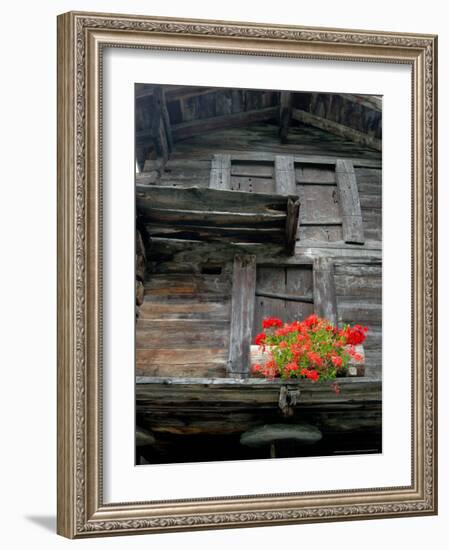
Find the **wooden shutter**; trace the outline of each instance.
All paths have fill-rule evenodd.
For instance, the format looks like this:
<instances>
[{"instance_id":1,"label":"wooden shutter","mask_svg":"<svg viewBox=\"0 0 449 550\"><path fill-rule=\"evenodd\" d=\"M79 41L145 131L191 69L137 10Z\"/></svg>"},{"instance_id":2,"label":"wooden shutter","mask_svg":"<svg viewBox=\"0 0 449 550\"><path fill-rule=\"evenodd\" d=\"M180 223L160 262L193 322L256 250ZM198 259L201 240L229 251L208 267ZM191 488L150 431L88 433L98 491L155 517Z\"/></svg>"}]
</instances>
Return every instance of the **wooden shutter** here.
<instances>
[{"instance_id":1,"label":"wooden shutter","mask_svg":"<svg viewBox=\"0 0 449 550\"><path fill-rule=\"evenodd\" d=\"M254 316L253 337L262 330L262 321L263 317L275 316L286 322L302 319L313 312L313 282L311 266L301 265L299 266L261 266L257 267L255 312Z\"/></svg>"}]
</instances>

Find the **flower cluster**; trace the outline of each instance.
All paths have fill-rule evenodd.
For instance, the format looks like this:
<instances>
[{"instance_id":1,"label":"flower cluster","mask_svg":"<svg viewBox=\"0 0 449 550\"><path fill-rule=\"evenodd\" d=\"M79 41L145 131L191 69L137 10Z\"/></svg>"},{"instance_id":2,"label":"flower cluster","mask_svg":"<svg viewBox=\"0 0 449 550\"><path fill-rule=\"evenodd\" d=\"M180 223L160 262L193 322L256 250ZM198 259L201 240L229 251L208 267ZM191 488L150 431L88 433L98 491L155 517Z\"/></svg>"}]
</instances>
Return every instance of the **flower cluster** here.
<instances>
[{"instance_id":1,"label":"flower cluster","mask_svg":"<svg viewBox=\"0 0 449 550\"><path fill-rule=\"evenodd\" d=\"M344 375L351 359L356 362L364 360L354 347L364 342L368 329L357 324L352 327L347 324L340 330L327 320L314 314L300 322L284 323L279 319L274 317L264 318L262 325L263 331L255 337L255 342L267 356L267 361L263 364L253 364L252 369L253 374L263 376L271 379L278 377L286 379L291 378L301 378L308 379L314 382L335 379L337 375Z\"/></svg>"}]
</instances>

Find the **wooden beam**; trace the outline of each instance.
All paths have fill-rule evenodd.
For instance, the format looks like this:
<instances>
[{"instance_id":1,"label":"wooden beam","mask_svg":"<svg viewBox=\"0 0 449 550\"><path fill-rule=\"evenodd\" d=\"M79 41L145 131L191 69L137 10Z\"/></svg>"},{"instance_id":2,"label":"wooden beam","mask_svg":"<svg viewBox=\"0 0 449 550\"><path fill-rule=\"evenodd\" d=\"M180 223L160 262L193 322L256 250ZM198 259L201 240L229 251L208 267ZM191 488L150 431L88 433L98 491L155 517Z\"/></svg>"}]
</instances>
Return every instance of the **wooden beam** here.
<instances>
[{"instance_id":1,"label":"wooden beam","mask_svg":"<svg viewBox=\"0 0 449 550\"><path fill-rule=\"evenodd\" d=\"M212 212L217 211L222 212L270 214L285 213L287 205L287 197L275 194L226 191L219 191L215 189L195 187L178 188L166 186L152 186L136 184L136 203L138 212L145 216L146 212L150 213L152 209L170 209Z\"/></svg>"},{"instance_id":2,"label":"wooden beam","mask_svg":"<svg viewBox=\"0 0 449 550\"><path fill-rule=\"evenodd\" d=\"M293 255L295 252L296 238L297 234L298 226L300 203L299 199L290 197L288 197L287 204L286 234L286 251L288 255Z\"/></svg>"},{"instance_id":3,"label":"wooden beam","mask_svg":"<svg viewBox=\"0 0 449 550\"><path fill-rule=\"evenodd\" d=\"M231 376L240 377L244 378L249 376L251 362L250 351L254 313L255 297L256 275L256 257L253 255L237 255L234 257L232 286L231 309L230 341L228 367L228 371Z\"/></svg>"},{"instance_id":4,"label":"wooden beam","mask_svg":"<svg viewBox=\"0 0 449 550\"><path fill-rule=\"evenodd\" d=\"M280 104L279 127L279 131L280 139L281 143L286 143L288 136L288 130L291 118L292 100L292 92L280 92Z\"/></svg>"},{"instance_id":5,"label":"wooden beam","mask_svg":"<svg viewBox=\"0 0 449 550\"><path fill-rule=\"evenodd\" d=\"M382 151L382 141L357 130L328 119L323 118L303 110L299 109L292 109L292 118L297 121L326 131L364 146L369 147L378 151Z\"/></svg>"},{"instance_id":6,"label":"wooden beam","mask_svg":"<svg viewBox=\"0 0 449 550\"><path fill-rule=\"evenodd\" d=\"M334 277L334 264L329 258L324 257L320 258L316 258L313 263L313 287L315 314L326 319L337 326L338 322L337 308Z\"/></svg>"},{"instance_id":7,"label":"wooden beam","mask_svg":"<svg viewBox=\"0 0 449 550\"><path fill-rule=\"evenodd\" d=\"M342 216L343 239L349 243L364 244L364 240L363 223L359 196L356 178L353 163L346 159L338 159L336 165L335 171L340 200L340 205Z\"/></svg>"},{"instance_id":8,"label":"wooden beam","mask_svg":"<svg viewBox=\"0 0 449 550\"><path fill-rule=\"evenodd\" d=\"M212 156L209 187L213 189L230 190L231 186L231 156L228 154L217 154Z\"/></svg>"},{"instance_id":9,"label":"wooden beam","mask_svg":"<svg viewBox=\"0 0 449 550\"><path fill-rule=\"evenodd\" d=\"M279 115L279 107L269 107L267 108L254 110L226 115L194 120L177 124L172 127L173 138L175 141L210 132L227 128L239 126L245 126L257 122L273 119L277 119Z\"/></svg>"},{"instance_id":10,"label":"wooden beam","mask_svg":"<svg viewBox=\"0 0 449 550\"><path fill-rule=\"evenodd\" d=\"M287 156L277 155L274 157L275 163L275 179L276 193L282 195L292 195L296 194L296 183L294 163L294 156Z\"/></svg>"},{"instance_id":11,"label":"wooden beam","mask_svg":"<svg viewBox=\"0 0 449 550\"><path fill-rule=\"evenodd\" d=\"M173 150L173 139L170 120L165 93L163 88L161 88L161 111L162 119L165 130L166 137L168 148L170 152Z\"/></svg>"}]
</instances>

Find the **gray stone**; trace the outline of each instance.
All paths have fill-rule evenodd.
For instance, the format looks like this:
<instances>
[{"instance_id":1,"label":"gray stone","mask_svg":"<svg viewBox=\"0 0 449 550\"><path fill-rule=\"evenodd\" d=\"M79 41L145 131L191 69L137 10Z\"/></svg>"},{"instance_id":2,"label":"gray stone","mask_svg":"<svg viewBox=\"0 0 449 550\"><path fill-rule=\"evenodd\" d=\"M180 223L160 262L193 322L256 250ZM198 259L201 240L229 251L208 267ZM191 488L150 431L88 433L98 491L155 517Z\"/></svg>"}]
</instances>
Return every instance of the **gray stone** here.
<instances>
[{"instance_id":1,"label":"gray stone","mask_svg":"<svg viewBox=\"0 0 449 550\"><path fill-rule=\"evenodd\" d=\"M322 434L320 430L314 426L306 424L273 424L260 426L243 433L240 438L240 443L245 446L258 447L267 446L282 441L294 441L306 445L314 444L322 439Z\"/></svg>"}]
</instances>

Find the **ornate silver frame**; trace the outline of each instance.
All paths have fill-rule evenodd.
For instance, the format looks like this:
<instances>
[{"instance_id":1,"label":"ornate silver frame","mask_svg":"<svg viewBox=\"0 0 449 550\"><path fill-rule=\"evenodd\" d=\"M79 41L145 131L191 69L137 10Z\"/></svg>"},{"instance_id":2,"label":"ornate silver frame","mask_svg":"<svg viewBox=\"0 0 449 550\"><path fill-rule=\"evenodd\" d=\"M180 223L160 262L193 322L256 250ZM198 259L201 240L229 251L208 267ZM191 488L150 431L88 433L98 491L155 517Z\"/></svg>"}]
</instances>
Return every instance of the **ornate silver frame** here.
<instances>
[{"instance_id":1,"label":"ornate silver frame","mask_svg":"<svg viewBox=\"0 0 449 550\"><path fill-rule=\"evenodd\" d=\"M437 37L428 35L330 29L72 12L58 17L58 524L58 533L71 538L105 535L286 524L295 523L437 514L436 367L437 266L436 213L436 119ZM411 486L404 487L294 494L207 498L202 500L104 504L102 494L101 333L101 133L101 70L102 48L106 46L226 53L409 64L412 68L413 136L412 144L413 164L413 258L412 272L413 280L412 465L413 477Z\"/></svg>"}]
</instances>

